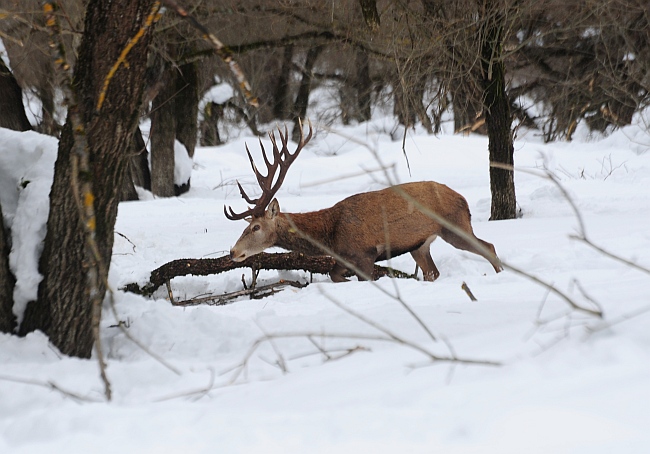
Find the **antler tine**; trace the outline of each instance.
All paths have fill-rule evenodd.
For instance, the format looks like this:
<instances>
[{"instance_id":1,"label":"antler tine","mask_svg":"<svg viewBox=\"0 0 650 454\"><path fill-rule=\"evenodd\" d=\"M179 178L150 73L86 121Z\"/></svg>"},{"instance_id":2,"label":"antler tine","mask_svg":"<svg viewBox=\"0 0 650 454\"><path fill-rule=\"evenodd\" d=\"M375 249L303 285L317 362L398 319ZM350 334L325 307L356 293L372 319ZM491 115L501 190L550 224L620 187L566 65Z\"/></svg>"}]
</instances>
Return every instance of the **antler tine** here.
<instances>
[{"instance_id":1,"label":"antler tine","mask_svg":"<svg viewBox=\"0 0 650 454\"><path fill-rule=\"evenodd\" d=\"M266 166L267 168L267 178L269 175L270 169L274 169L275 165L269 161L264 145L260 137L259 142L259 144L262 151L262 155Z\"/></svg>"},{"instance_id":2,"label":"antler tine","mask_svg":"<svg viewBox=\"0 0 650 454\"><path fill-rule=\"evenodd\" d=\"M253 162L253 169L257 180L260 187L263 191L262 197L264 197L264 193L270 188L270 183L272 182L277 166L277 162L270 163L266 154L266 151L260 139L260 145L265 163L267 169L266 176L262 175L257 168Z\"/></svg>"},{"instance_id":3,"label":"antler tine","mask_svg":"<svg viewBox=\"0 0 650 454\"><path fill-rule=\"evenodd\" d=\"M239 220L243 219L252 214L252 210L250 209L249 209L244 212L239 214L235 213L232 207L226 207L224 204L224 213L226 217L230 220Z\"/></svg>"},{"instance_id":4,"label":"antler tine","mask_svg":"<svg viewBox=\"0 0 650 454\"><path fill-rule=\"evenodd\" d=\"M282 154L285 153L286 146L283 146L283 149L281 150L278 148L275 136L274 131L270 131L268 134L270 139L273 146L273 152L274 164L278 165L282 160ZM278 127L278 131L282 142L284 145L284 142L281 130Z\"/></svg>"},{"instance_id":5,"label":"antler tine","mask_svg":"<svg viewBox=\"0 0 650 454\"><path fill-rule=\"evenodd\" d=\"M296 153L304 147L304 145L310 141L312 137L313 132L313 128L310 120L308 119L309 132L306 138L304 137L303 130L303 125L301 120L299 119L300 136L299 137L298 150L297 148Z\"/></svg>"},{"instance_id":6,"label":"antler tine","mask_svg":"<svg viewBox=\"0 0 650 454\"><path fill-rule=\"evenodd\" d=\"M283 182L289 167L296 158L304 146L312 138L312 125L309 121L309 134L305 139L302 129L302 122L299 121L300 133L300 139L298 145L294 153L290 153L288 149L288 130L286 124L284 132L278 128L282 149L279 149L275 135L273 131L269 132L269 137L273 146L273 160L270 161L263 144L260 139L260 145L264 161L267 168L266 175L262 175L257 168L247 145L246 146L246 151L253 170L259 185L262 190L262 194L259 198L253 199L248 196L239 182L237 182L241 195L249 203L255 206L243 212L238 214L230 207L224 206L224 212L227 218L231 220L237 220L242 219L248 216L261 216L271 201ZM273 182L279 167L279 173L274 185Z\"/></svg>"},{"instance_id":7,"label":"antler tine","mask_svg":"<svg viewBox=\"0 0 650 454\"><path fill-rule=\"evenodd\" d=\"M252 204L256 204L259 199L253 199L248 196L239 182L238 180L237 183L241 196L245 199L247 203Z\"/></svg>"}]
</instances>

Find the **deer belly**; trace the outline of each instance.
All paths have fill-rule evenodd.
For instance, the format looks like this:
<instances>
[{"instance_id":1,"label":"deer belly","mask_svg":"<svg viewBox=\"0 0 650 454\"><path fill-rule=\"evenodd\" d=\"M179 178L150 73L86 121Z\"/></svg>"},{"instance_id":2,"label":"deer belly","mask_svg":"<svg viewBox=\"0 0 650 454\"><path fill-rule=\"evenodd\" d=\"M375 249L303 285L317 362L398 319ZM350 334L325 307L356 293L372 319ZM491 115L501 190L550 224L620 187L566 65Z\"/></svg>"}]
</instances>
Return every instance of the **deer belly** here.
<instances>
[{"instance_id":1,"label":"deer belly","mask_svg":"<svg viewBox=\"0 0 650 454\"><path fill-rule=\"evenodd\" d=\"M407 245L397 243L392 245L380 244L376 246L377 256L376 261L386 260L390 257L396 257L401 255L418 249L425 245L429 247L432 242L437 238L437 235L431 235L423 240L412 243L407 243Z\"/></svg>"}]
</instances>

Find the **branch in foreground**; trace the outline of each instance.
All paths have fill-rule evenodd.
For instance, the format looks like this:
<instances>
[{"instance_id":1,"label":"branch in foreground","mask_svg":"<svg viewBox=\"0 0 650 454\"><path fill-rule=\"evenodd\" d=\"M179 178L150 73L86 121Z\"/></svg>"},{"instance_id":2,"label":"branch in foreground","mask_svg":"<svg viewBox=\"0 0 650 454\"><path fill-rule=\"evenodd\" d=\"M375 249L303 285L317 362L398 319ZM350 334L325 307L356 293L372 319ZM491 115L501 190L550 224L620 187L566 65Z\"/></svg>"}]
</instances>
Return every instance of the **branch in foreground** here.
<instances>
[{"instance_id":1,"label":"branch in foreground","mask_svg":"<svg viewBox=\"0 0 650 454\"><path fill-rule=\"evenodd\" d=\"M304 288L309 284L288 280L281 280L271 284L249 288L229 293L200 297L182 301L175 301L172 299L172 305L179 306L191 306L203 304L219 306L229 304L238 297L248 295L253 299L259 299L277 293L287 286L291 286L297 288Z\"/></svg>"},{"instance_id":2,"label":"branch in foreground","mask_svg":"<svg viewBox=\"0 0 650 454\"><path fill-rule=\"evenodd\" d=\"M194 28L200 32L202 38L208 42L212 47L216 55L220 57L224 63L228 65L232 74L238 82L239 89L249 105L256 108L260 105L254 96L250 85L238 63L234 60L232 51L228 48L213 34L193 16L174 0L162 0L163 4L175 12L180 17L185 20Z\"/></svg>"},{"instance_id":3,"label":"branch in foreground","mask_svg":"<svg viewBox=\"0 0 650 454\"><path fill-rule=\"evenodd\" d=\"M313 339L333 339L353 341L375 341L392 343L413 349L425 355L431 364L448 363L475 366L483 366L498 367L503 364L498 361L458 357L454 354L447 356L438 355L429 351L416 343L386 333L374 334L346 333L286 332L282 333L266 333L255 341L239 363L224 371L219 375L232 374L229 380L230 384L235 384L246 370L251 360L260 347L264 344L279 339L291 339L302 338L308 340L313 346ZM348 349L350 353L360 351L370 351L369 347L356 346ZM322 348L318 345L316 353L323 354ZM325 361L331 360L325 355Z\"/></svg>"},{"instance_id":4,"label":"branch in foreground","mask_svg":"<svg viewBox=\"0 0 650 454\"><path fill-rule=\"evenodd\" d=\"M36 386L56 391L65 397L69 397L78 402L101 402L100 400L87 396L83 396L74 392L65 389L52 381L44 381L27 378L22 378L3 375L0 375L0 380L23 384Z\"/></svg>"}]
</instances>

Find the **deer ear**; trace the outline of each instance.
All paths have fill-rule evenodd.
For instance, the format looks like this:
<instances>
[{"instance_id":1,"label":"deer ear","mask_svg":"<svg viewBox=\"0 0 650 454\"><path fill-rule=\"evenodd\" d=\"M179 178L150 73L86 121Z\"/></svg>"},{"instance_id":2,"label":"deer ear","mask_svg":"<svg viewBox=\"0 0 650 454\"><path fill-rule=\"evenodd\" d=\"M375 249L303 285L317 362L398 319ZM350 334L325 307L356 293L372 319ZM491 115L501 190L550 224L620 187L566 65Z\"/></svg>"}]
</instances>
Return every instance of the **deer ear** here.
<instances>
[{"instance_id":1,"label":"deer ear","mask_svg":"<svg viewBox=\"0 0 650 454\"><path fill-rule=\"evenodd\" d=\"M270 204L266 211L266 217L270 219L274 218L275 217L280 213L280 207L278 202L276 198L274 198Z\"/></svg>"}]
</instances>

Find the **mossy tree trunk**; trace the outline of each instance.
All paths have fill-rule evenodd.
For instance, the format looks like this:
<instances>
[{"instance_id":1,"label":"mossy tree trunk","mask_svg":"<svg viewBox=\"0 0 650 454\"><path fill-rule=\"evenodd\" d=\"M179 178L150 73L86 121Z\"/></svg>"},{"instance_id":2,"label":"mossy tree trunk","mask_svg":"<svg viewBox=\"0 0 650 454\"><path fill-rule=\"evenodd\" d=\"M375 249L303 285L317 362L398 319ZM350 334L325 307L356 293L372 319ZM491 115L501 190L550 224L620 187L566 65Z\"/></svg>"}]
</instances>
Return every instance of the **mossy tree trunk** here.
<instances>
[{"instance_id":1,"label":"mossy tree trunk","mask_svg":"<svg viewBox=\"0 0 650 454\"><path fill-rule=\"evenodd\" d=\"M104 284L111 258L117 209L134 133L138 123L151 31L150 27L128 53L128 64L122 64L110 80L101 110L97 110L98 100L111 69L129 42L142 28L154 5L154 0L90 0L87 6L84 30L74 74L74 86L77 90L78 110L84 124L91 170L90 174L78 176L92 182L96 220L95 239L102 264L98 288L92 289L86 276L88 267L86 235L79 203L73 192L72 162L74 138L69 117L62 132L50 198L50 210L44 247L39 265L43 278L38 291L38 301L29 303L20 329L21 335L36 330L42 330L63 354L86 358L90 357L93 345L91 290L103 295L106 289Z\"/></svg>"}]
</instances>

